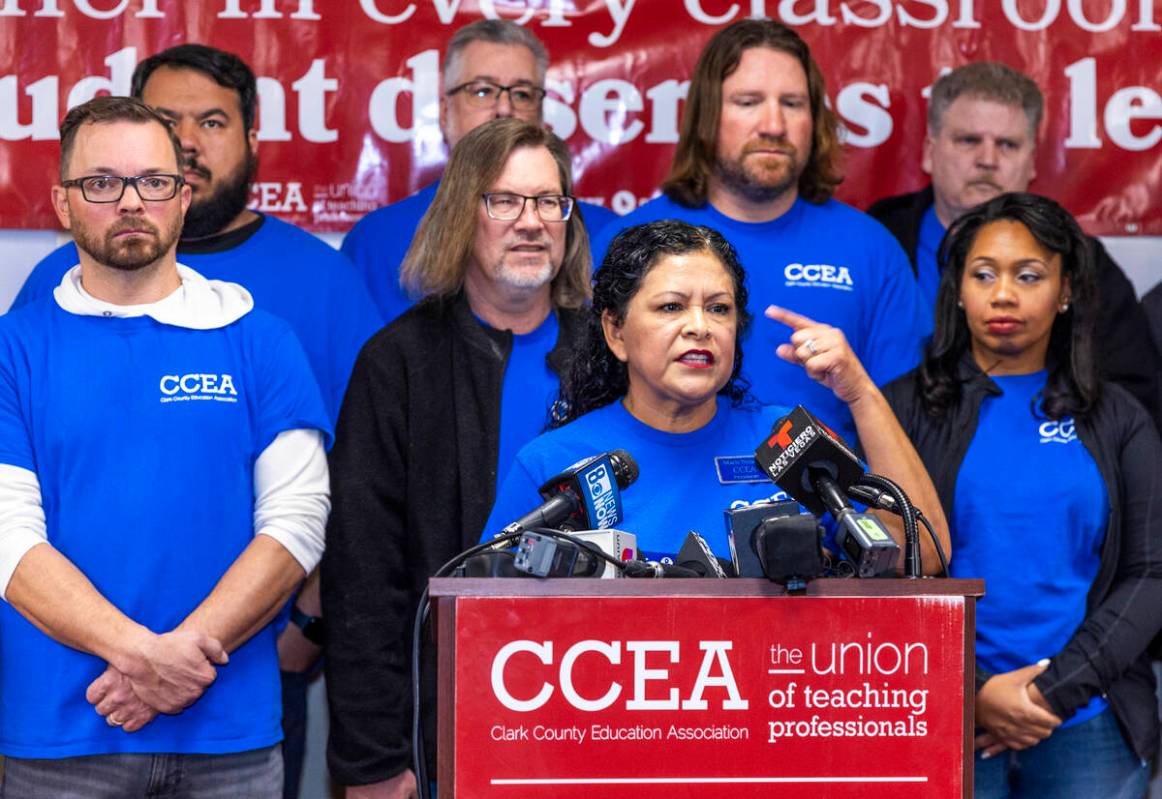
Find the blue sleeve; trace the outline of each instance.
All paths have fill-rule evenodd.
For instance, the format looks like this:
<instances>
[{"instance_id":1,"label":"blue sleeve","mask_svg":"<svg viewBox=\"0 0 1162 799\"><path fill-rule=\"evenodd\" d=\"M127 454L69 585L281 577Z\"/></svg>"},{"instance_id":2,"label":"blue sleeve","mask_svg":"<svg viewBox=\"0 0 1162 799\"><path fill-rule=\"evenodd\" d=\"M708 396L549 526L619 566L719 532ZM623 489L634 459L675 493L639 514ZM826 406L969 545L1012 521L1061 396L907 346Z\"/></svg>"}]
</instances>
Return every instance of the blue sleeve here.
<instances>
[{"instance_id":1,"label":"blue sleeve","mask_svg":"<svg viewBox=\"0 0 1162 799\"><path fill-rule=\"evenodd\" d=\"M36 471L36 462L21 402L20 382L15 372L15 367L26 359L16 352L12 338L4 335L0 340L0 463Z\"/></svg>"},{"instance_id":2,"label":"blue sleeve","mask_svg":"<svg viewBox=\"0 0 1162 799\"><path fill-rule=\"evenodd\" d=\"M25 281L9 310L19 308L50 294L61 281L65 273L80 261L74 242L68 242L44 257L34 268Z\"/></svg>"},{"instance_id":3,"label":"blue sleeve","mask_svg":"<svg viewBox=\"0 0 1162 799\"><path fill-rule=\"evenodd\" d=\"M496 500L480 538L481 543L490 540L506 526L541 504L542 500L537 490L543 481L538 481L530 471L525 459L519 453L497 491Z\"/></svg>"},{"instance_id":4,"label":"blue sleeve","mask_svg":"<svg viewBox=\"0 0 1162 799\"><path fill-rule=\"evenodd\" d=\"M300 343L291 330L273 317L267 317L262 331L252 337L251 360L257 371L256 433L255 454L261 453L282 432L297 429L316 429L323 433L325 445L329 449L333 441L333 428L325 409L319 388Z\"/></svg>"},{"instance_id":5,"label":"blue sleeve","mask_svg":"<svg viewBox=\"0 0 1162 799\"><path fill-rule=\"evenodd\" d=\"M365 216L346 234L340 249L354 264L357 275L362 279L384 324L388 324L414 304L399 284L399 270L427 205L416 202L419 215L407 213L412 207L387 206Z\"/></svg>"},{"instance_id":6,"label":"blue sleeve","mask_svg":"<svg viewBox=\"0 0 1162 799\"><path fill-rule=\"evenodd\" d=\"M618 214L611 210L602 206L585 202L578 202L578 207L581 212L583 220L591 241L607 227L619 218ZM594 267L598 266L595 262Z\"/></svg>"},{"instance_id":7,"label":"blue sleeve","mask_svg":"<svg viewBox=\"0 0 1162 799\"><path fill-rule=\"evenodd\" d=\"M933 330L933 315L925 303L905 252L895 239L877 223L873 223L882 235L879 245L881 252L877 259L880 275L876 288L864 304L864 343L857 354L872 380L880 387L919 365L925 343Z\"/></svg>"}]
</instances>

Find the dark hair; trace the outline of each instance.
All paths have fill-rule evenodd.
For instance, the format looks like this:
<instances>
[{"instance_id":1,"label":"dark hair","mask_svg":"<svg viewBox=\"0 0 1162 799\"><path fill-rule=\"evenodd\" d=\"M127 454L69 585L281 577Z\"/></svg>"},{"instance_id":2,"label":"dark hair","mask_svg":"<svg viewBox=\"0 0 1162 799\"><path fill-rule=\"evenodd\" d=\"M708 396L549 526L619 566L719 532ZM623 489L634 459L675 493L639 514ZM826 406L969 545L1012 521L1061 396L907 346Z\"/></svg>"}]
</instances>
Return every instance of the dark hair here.
<instances>
[{"instance_id":1,"label":"dark hair","mask_svg":"<svg viewBox=\"0 0 1162 799\"><path fill-rule=\"evenodd\" d=\"M935 134L942 128L945 114L953 102L961 96L990 101L1004 105L1018 107L1024 112L1028 122L1030 139L1035 142L1043 113L1044 101L1041 91L1031 78L1001 63L984 61L971 63L957 68L937 79L932 87L927 116L928 129Z\"/></svg>"},{"instance_id":2,"label":"dark hair","mask_svg":"<svg viewBox=\"0 0 1162 799\"><path fill-rule=\"evenodd\" d=\"M733 248L716 230L675 220L660 220L622 230L612 241L602 264L594 277L593 299L585 330L579 343L568 375L561 388L562 412L554 415L552 426L556 427L621 398L628 391L628 367L613 355L606 342L602 324L603 313L608 312L617 324L623 323L629 303L638 291L646 275L664 256L703 252L713 255L723 266L732 281L737 318L733 367L730 378L718 393L727 397L737 406L746 398L747 383L740 375L742 363L742 340L751 321L744 271Z\"/></svg>"},{"instance_id":3,"label":"dark hair","mask_svg":"<svg viewBox=\"0 0 1162 799\"><path fill-rule=\"evenodd\" d=\"M842 166L843 150L839 139L838 116L826 105L826 89L823 75L802 38L791 28L769 19L746 19L728 26L713 36L700 55L692 77L682 118L680 135L669 174L662 185L663 192L688 208L706 203L709 177L713 174L717 160L717 142L720 124L723 81L738 68L744 51L752 48L765 47L786 53L799 61L807 78L810 108L813 126L810 157L798 181L798 193L808 202L821 203L829 199L843 179Z\"/></svg>"},{"instance_id":4,"label":"dark hair","mask_svg":"<svg viewBox=\"0 0 1162 799\"><path fill-rule=\"evenodd\" d=\"M195 70L204 74L221 86L238 93L245 132L254 128L257 104L256 78L249 66L236 55L211 47L199 44L182 44L168 49L147 58L138 64L132 76L131 95L140 99L145 86L153 72L160 67Z\"/></svg>"},{"instance_id":5,"label":"dark hair","mask_svg":"<svg viewBox=\"0 0 1162 799\"><path fill-rule=\"evenodd\" d=\"M930 415L940 416L958 401L962 390L957 367L971 347L971 336L964 313L958 302L967 256L979 232L990 223L1007 220L1022 224L1041 246L1061 256L1062 276L1070 281L1070 304L1068 310L1057 315L1051 329L1047 355L1048 379L1041 400L1041 411L1048 417L1058 419L1071 414L1084 414L1094 407L1100 395L1100 381L1095 355L1096 321L1098 309L1096 266L1090 241L1067 211L1049 198L1027 193L1007 193L970 210L955 221L943 239L937 256L942 274L937 296L935 330L920 368L920 385L923 404Z\"/></svg>"},{"instance_id":6,"label":"dark hair","mask_svg":"<svg viewBox=\"0 0 1162 799\"><path fill-rule=\"evenodd\" d=\"M155 111L137 99L120 96L99 96L70 110L62 121L59 129L61 150L60 163L60 176L62 180L67 178L67 167L79 128L88 124L108 124L116 122L128 122L138 124L156 123L162 128L173 147L178 171L182 168L183 158L181 145L166 120Z\"/></svg>"}]
</instances>

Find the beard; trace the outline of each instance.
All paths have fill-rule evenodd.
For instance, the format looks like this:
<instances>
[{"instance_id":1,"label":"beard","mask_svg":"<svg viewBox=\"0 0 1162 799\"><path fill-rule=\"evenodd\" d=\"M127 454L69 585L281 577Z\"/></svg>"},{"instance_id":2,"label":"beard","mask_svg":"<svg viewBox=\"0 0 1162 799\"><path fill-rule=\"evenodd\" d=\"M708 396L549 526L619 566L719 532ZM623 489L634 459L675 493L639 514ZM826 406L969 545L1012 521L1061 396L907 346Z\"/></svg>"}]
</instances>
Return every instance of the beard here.
<instances>
[{"instance_id":1,"label":"beard","mask_svg":"<svg viewBox=\"0 0 1162 799\"><path fill-rule=\"evenodd\" d=\"M726 189L754 203L767 203L772 202L796 186L805 167L796 148L784 139L772 140L767 139L756 145L746 145L739 157L729 160L720 156L715 163L715 173ZM748 164L748 157L754 150L777 144L787 155L777 169L764 168L760 165Z\"/></svg>"},{"instance_id":2,"label":"beard","mask_svg":"<svg viewBox=\"0 0 1162 799\"><path fill-rule=\"evenodd\" d=\"M496 274L498 281L512 288L527 289L536 289L551 283L556 269L552 262L547 262L542 266L534 271L507 266L503 263L498 266Z\"/></svg>"},{"instance_id":3,"label":"beard","mask_svg":"<svg viewBox=\"0 0 1162 799\"><path fill-rule=\"evenodd\" d=\"M232 173L225 176L209 195L201 198L195 196L186 214L181 238L188 240L204 238L218 233L236 219L247 208L251 183L257 170L257 157L248 150L246 158ZM212 173L195 159L188 159L185 167L196 173L206 181L212 179Z\"/></svg>"},{"instance_id":4,"label":"beard","mask_svg":"<svg viewBox=\"0 0 1162 799\"><path fill-rule=\"evenodd\" d=\"M164 230L139 217L121 219L105 231L101 233L83 225L73 224L72 231L77 247L103 266L127 272L140 270L156 262L175 245L182 229L181 215L175 215ZM142 232L127 239L118 239L117 234L126 230L137 230Z\"/></svg>"}]
</instances>

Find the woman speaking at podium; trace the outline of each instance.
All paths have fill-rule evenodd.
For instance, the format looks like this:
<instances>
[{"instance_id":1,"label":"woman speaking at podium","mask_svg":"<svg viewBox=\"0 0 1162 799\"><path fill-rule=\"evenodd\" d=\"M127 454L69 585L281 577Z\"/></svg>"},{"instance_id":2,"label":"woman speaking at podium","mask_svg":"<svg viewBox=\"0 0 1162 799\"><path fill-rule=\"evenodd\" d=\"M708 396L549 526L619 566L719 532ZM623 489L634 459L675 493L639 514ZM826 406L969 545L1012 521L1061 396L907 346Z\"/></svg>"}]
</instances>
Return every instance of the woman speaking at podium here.
<instances>
[{"instance_id":1,"label":"woman speaking at podium","mask_svg":"<svg viewBox=\"0 0 1162 799\"><path fill-rule=\"evenodd\" d=\"M952 575L986 579L986 595L977 605L976 797L1144 797L1150 759L1159 745L1154 681L1145 649L1162 622L1161 449L1151 418L1126 390L1099 379L1095 340L1095 268L1086 239L1070 215L1050 199L1009 193L974 209L952 224L941 247L942 280L938 294L935 332L920 368L887 386L885 393L932 475L953 534Z\"/></svg>"},{"instance_id":2,"label":"woman speaking at podium","mask_svg":"<svg viewBox=\"0 0 1162 799\"><path fill-rule=\"evenodd\" d=\"M741 340L750 321L743 270L732 247L715 230L666 219L625 230L614 239L595 278L593 304L572 371L562 383L560 407L564 409L554 428L522 448L501 487L484 533L485 540L539 503L537 487L583 457L621 448L637 460L641 476L623 495L623 521L618 527L637 536L638 549L651 556L674 555L689 530L698 530L719 557L729 557L723 510L769 499L776 488L754 463L753 452L771 433L772 423L789 409L748 404L743 380ZM931 518L947 549L947 533L930 479L883 397L852 352L841 331L772 306L766 314L794 329L789 343L780 346L778 356L801 365L849 405L871 470L892 477ZM924 541L924 566L934 572L939 566L930 542ZM884 518L894 536L902 543L902 528Z\"/></svg>"}]
</instances>

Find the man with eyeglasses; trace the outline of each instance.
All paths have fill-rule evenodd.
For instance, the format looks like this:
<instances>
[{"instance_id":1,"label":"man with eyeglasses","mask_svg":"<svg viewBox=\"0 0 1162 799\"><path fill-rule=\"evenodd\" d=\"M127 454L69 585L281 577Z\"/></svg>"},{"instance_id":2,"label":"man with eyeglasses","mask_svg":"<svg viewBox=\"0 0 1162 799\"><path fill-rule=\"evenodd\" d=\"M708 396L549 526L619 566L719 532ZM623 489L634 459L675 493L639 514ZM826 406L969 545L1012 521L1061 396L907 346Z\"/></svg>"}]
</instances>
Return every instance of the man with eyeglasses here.
<instances>
[{"instance_id":1,"label":"man with eyeglasses","mask_svg":"<svg viewBox=\"0 0 1162 799\"><path fill-rule=\"evenodd\" d=\"M326 243L293 225L246 207L258 166L256 78L247 64L234 54L200 44L181 44L145 58L134 70L131 93L159 111L179 137L184 162L181 171L192 197L177 247L182 262L206 276L238 283L250 292L258 307L289 322L305 349L332 421L336 418L355 357L363 343L382 326L382 319L350 262ZM305 742L307 683L319 654L320 611L316 578L312 576L298 596L279 644L284 673L284 705L287 799L297 797ZM51 293L79 257L71 241L44 258L31 273L12 306L16 308Z\"/></svg>"},{"instance_id":2,"label":"man with eyeglasses","mask_svg":"<svg viewBox=\"0 0 1162 799\"><path fill-rule=\"evenodd\" d=\"M283 794L278 661L272 618L321 556L330 497L325 451L330 424L303 350L287 324L259 310L240 285L209 279L177 262L175 251L191 192L181 173L182 152L165 119L136 99L102 96L71 110L61 125L61 179L51 194L57 215L76 241L78 262L52 292L0 318L0 596L0 754L7 756L1 794L18 799L78 799L100 796L178 795L202 799L248 796L275 799Z\"/></svg>"},{"instance_id":3,"label":"man with eyeglasses","mask_svg":"<svg viewBox=\"0 0 1162 799\"><path fill-rule=\"evenodd\" d=\"M402 282L422 300L370 340L356 363L331 456L334 508L322 570L323 601L328 624L326 673L331 722L328 756L332 776L347 786L348 799L405 799L417 795L411 748L412 707L410 654L414 613L428 579L443 563L478 541L492 505L496 486L521 446L544 430L584 320L578 311L590 295L589 239L574 206L569 154L561 140L539 124L503 118L473 129L455 148L440 186L402 267ZM435 680L425 679L422 705L428 774L435 776ZM424 673L434 675L434 658L427 651Z\"/></svg>"},{"instance_id":4,"label":"man with eyeglasses","mask_svg":"<svg viewBox=\"0 0 1162 799\"><path fill-rule=\"evenodd\" d=\"M513 117L526 121L541 123L548 54L542 42L525 28L507 20L483 19L459 29L449 41L442 66L443 88L439 103L439 124L450 153L467 133L491 119ZM437 181L411 196L370 213L357 223L343 240L342 251L351 258L362 275L381 314L388 323L415 301L401 285L399 270L416 229L441 185ZM617 217L611 210L588 203L578 203L581 216L591 234Z\"/></svg>"}]
</instances>

